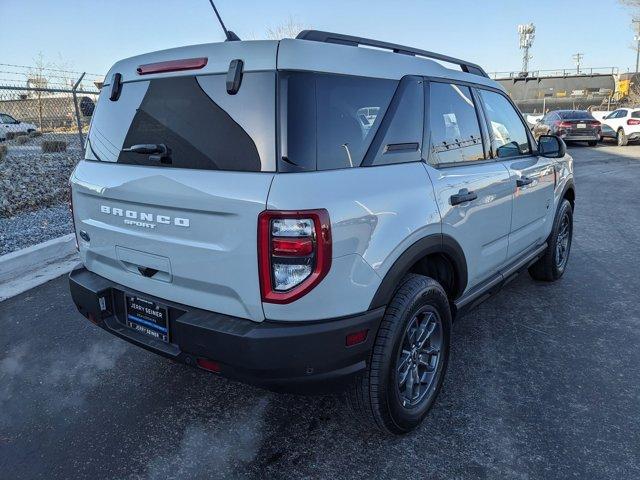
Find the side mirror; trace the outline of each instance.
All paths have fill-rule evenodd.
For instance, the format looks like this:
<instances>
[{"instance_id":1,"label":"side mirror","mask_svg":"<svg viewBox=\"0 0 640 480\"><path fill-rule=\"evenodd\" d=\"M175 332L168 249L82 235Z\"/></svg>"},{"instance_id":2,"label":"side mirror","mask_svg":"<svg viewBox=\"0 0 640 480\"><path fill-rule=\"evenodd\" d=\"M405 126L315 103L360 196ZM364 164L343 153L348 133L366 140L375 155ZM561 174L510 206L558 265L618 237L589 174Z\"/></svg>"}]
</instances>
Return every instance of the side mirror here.
<instances>
[{"instance_id":1,"label":"side mirror","mask_svg":"<svg viewBox=\"0 0 640 480\"><path fill-rule=\"evenodd\" d=\"M540 135L538 142L538 155L549 158L561 158L565 156L566 152L566 145L564 141L559 137L555 135Z\"/></svg>"}]
</instances>

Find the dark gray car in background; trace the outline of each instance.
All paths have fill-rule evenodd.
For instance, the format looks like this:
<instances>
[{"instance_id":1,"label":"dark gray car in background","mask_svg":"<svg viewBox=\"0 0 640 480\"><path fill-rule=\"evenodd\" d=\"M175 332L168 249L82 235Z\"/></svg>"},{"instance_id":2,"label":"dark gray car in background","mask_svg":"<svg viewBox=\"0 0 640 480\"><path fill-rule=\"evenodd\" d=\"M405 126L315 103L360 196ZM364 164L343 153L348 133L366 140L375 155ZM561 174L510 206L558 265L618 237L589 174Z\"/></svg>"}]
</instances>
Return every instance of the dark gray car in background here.
<instances>
[{"instance_id":1,"label":"dark gray car in background","mask_svg":"<svg viewBox=\"0 0 640 480\"><path fill-rule=\"evenodd\" d=\"M583 110L558 110L549 112L538 121L533 128L533 132L536 139L543 135L556 135L570 142L574 141L587 142L589 146L595 146L601 137L601 123L593 117L591 113Z\"/></svg>"}]
</instances>

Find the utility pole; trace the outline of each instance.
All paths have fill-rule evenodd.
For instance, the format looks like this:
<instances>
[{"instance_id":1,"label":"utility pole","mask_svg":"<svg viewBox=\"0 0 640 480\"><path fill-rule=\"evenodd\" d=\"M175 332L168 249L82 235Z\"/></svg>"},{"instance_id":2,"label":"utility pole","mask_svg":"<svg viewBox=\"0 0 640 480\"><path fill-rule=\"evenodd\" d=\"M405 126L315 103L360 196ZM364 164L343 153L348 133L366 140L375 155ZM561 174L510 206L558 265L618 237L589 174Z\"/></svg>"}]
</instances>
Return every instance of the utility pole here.
<instances>
[{"instance_id":1,"label":"utility pole","mask_svg":"<svg viewBox=\"0 0 640 480\"><path fill-rule=\"evenodd\" d=\"M578 76L580 73L580 69L582 62L583 57L584 59L584 54L582 53L577 53L572 56L572 57L576 65L576 69Z\"/></svg>"},{"instance_id":2,"label":"utility pole","mask_svg":"<svg viewBox=\"0 0 640 480\"><path fill-rule=\"evenodd\" d=\"M634 39L636 42L636 63L635 72L637 73L639 72L640 60L640 19L633 19L632 22L635 25L637 25L638 31L636 35L635 34Z\"/></svg>"}]
</instances>

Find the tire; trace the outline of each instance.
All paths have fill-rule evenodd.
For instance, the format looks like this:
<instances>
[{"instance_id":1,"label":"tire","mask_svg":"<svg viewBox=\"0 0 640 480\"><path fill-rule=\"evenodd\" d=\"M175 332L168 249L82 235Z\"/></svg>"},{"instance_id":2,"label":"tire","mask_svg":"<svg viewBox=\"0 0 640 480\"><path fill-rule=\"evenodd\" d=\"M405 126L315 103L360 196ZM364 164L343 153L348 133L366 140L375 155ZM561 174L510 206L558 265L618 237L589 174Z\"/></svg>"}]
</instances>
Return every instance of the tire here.
<instances>
[{"instance_id":1,"label":"tire","mask_svg":"<svg viewBox=\"0 0 640 480\"><path fill-rule=\"evenodd\" d=\"M616 138L617 140L617 145L620 146L627 146L628 144L628 139L622 128L618 130Z\"/></svg>"},{"instance_id":2,"label":"tire","mask_svg":"<svg viewBox=\"0 0 640 480\"><path fill-rule=\"evenodd\" d=\"M529 269L529 273L533 279L541 281L546 281L550 282L558 280L565 272L569 257L572 242L573 226L573 210L569 200L563 199L556 215L551 233L547 240L547 248L543 256L534 264Z\"/></svg>"},{"instance_id":3,"label":"tire","mask_svg":"<svg viewBox=\"0 0 640 480\"><path fill-rule=\"evenodd\" d=\"M595 141L588 141L588 145L589 147L593 147L597 146L598 142L597 140Z\"/></svg>"},{"instance_id":4,"label":"tire","mask_svg":"<svg viewBox=\"0 0 640 480\"><path fill-rule=\"evenodd\" d=\"M448 363L452 320L449 302L443 287L432 278L409 273L403 280L387 308L376 337L367 371L357 379L348 394L350 404L365 420L385 433L404 434L418 427L432 406L441 388ZM416 385L415 374L421 381ZM418 345L422 337L422 346Z\"/></svg>"}]
</instances>

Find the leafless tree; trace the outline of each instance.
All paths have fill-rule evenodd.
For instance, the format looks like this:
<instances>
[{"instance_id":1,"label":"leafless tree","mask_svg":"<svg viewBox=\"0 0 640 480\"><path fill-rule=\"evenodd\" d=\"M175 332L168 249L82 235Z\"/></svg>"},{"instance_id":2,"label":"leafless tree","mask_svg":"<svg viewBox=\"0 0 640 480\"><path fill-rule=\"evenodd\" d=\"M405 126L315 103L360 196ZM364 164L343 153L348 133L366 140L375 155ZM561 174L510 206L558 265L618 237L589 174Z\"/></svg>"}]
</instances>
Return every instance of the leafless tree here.
<instances>
[{"instance_id":1,"label":"leafless tree","mask_svg":"<svg viewBox=\"0 0 640 480\"><path fill-rule=\"evenodd\" d=\"M297 20L293 16L289 16L289 18L284 22L274 27L268 27L266 31L266 38L273 40L277 40L285 38L294 38L303 30L311 28Z\"/></svg>"}]
</instances>

